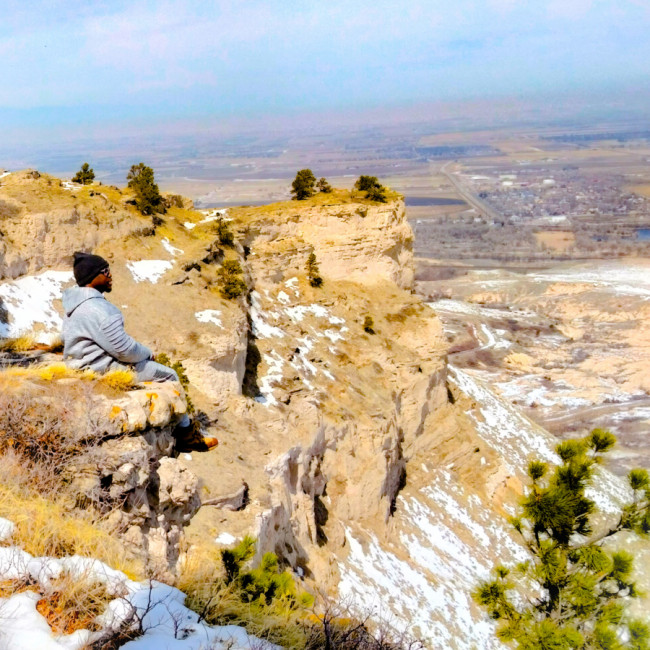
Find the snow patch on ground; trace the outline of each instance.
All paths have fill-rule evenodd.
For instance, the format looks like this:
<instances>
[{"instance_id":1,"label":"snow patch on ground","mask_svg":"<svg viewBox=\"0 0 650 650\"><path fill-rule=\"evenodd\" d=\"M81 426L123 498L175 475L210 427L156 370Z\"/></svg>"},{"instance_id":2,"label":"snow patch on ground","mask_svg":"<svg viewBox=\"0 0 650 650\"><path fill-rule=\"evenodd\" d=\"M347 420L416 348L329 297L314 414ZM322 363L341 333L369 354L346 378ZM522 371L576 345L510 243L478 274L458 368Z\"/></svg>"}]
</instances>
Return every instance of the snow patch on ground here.
<instances>
[{"instance_id":1,"label":"snow patch on ground","mask_svg":"<svg viewBox=\"0 0 650 650\"><path fill-rule=\"evenodd\" d=\"M6 542L11 538L15 531L15 527L14 523L4 518L0 518L0 542Z\"/></svg>"},{"instance_id":2,"label":"snow patch on ground","mask_svg":"<svg viewBox=\"0 0 650 650\"><path fill-rule=\"evenodd\" d=\"M224 545L230 545L236 542L237 538L227 532L221 532L215 540L216 543Z\"/></svg>"},{"instance_id":3,"label":"snow patch on ground","mask_svg":"<svg viewBox=\"0 0 650 650\"><path fill-rule=\"evenodd\" d=\"M190 222L184 222L184 226L187 230L191 230L195 228L197 224Z\"/></svg>"},{"instance_id":4,"label":"snow patch on ground","mask_svg":"<svg viewBox=\"0 0 650 650\"><path fill-rule=\"evenodd\" d=\"M278 403L273 394L273 385L282 380L283 374L282 370L284 365L284 361L277 352L271 350L270 354L263 355L263 359L267 366L267 373L259 380L258 385L261 396L255 397L256 401L266 405L275 405Z\"/></svg>"},{"instance_id":5,"label":"snow patch on ground","mask_svg":"<svg viewBox=\"0 0 650 650\"><path fill-rule=\"evenodd\" d=\"M1 173L0 174L0 179L4 178L11 174L13 172L9 171L5 171Z\"/></svg>"},{"instance_id":6,"label":"snow patch on ground","mask_svg":"<svg viewBox=\"0 0 650 650\"><path fill-rule=\"evenodd\" d=\"M251 293L251 305L249 313L250 314L253 334L258 338L281 338L285 336L285 332L278 327L269 324L265 318L266 314L261 310L261 296L256 290Z\"/></svg>"},{"instance_id":7,"label":"snow patch on ground","mask_svg":"<svg viewBox=\"0 0 650 650\"><path fill-rule=\"evenodd\" d=\"M261 394L256 401L269 405L278 403L271 390L283 377L282 370L285 364L297 371L305 387L310 390L315 389L312 380L319 372L331 382L336 378L329 370L313 363L320 356L316 346L318 340L327 338L332 342L344 340L343 333L349 329L341 326L340 331L328 328L323 332L311 325L307 327L312 335L296 336L291 326L285 330L271 324L272 320L279 320L285 314L293 324L301 323L308 314L320 319L328 319L339 324L346 321L332 316L327 308L319 304L297 305L289 306L293 300L286 291L280 290L276 295L272 295L270 290L264 288L263 295L256 291L252 291L250 313L253 333L258 339L279 338L289 338L287 345L293 352L286 352L283 357L276 351L263 355L268 367L267 375L259 380ZM296 277L284 282L286 289L293 290L298 281ZM261 308L264 300L264 305L277 306L277 310ZM314 357L310 359L308 355L313 352ZM279 308L278 303L284 306Z\"/></svg>"},{"instance_id":8,"label":"snow patch on ground","mask_svg":"<svg viewBox=\"0 0 650 650\"><path fill-rule=\"evenodd\" d=\"M600 264L598 269L591 270L576 268L563 271L552 270L526 274L528 278L536 281L547 282L584 283L612 290L616 294L643 296L650 298L650 274L648 266L619 265Z\"/></svg>"},{"instance_id":9,"label":"snow patch on ground","mask_svg":"<svg viewBox=\"0 0 650 650\"><path fill-rule=\"evenodd\" d=\"M153 580L141 583L130 580L125 574L110 567L97 560L75 556L58 559L33 557L18 547L0 547L0 580L30 579L47 589L52 579L65 574L76 580L101 582L114 599L108 603L107 608L95 621L102 628L97 631L79 630L70 635L54 635L45 618L35 608L40 595L35 592L25 591L0 600L0 610L2 614L2 650L23 650L27 648L38 648L42 650L80 650L90 645L108 632L117 630L125 623L131 620L141 621L143 635L121 646L129 650L158 650L162 648L182 650L199 650L205 648L216 650L250 650L255 647L264 650L279 650L277 646L248 635L243 628L231 625L213 627L200 620L198 615L184 606L185 594L173 587Z\"/></svg>"},{"instance_id":10,"label":"snow patch on ground","mask_svg":"<svg viewBox=\"0 0 650 650\"><path fill-rule=\"evenodd\" d=\"M60 314L53 306L53 301L61 298L63 285L70 282L73 278L73 273L65 271L47 271L39 275L22 277L16 280L0 284L0 303L8 314L7 324L0 321L0 337L7 338L20 336L32 331L36 325L42 327L45 331L36 335L36 341L48 344L61 331L62 321Z\"/></svg>"},{"instance_id":11,"label":"snow patch on ground","mask_svg":"<svg viewBox=\"0 0 650 650\"><path fill-rule=\"evenodd\" d=\"M333 343L344 340L344 336L340 332L336 332L332 330L328 329L322 332L322 336L329 339Z\"/></svg>"},{"instance_id":12,"label":"snow patch on ground","mask_svg":"<svg viewBox=\"0 0 650 650\"><path fill-rule=\"evenodd\" d=\"M289 307L284 310L285 314L294 322L301 322L308 313L321 318L329 316L329 311L321 305L315 303L310 305L297 305L293 307Z\"/></svg>"},{"instance_id":13,"label":"snow patch on ground","mask_svg":"<svg viewBox=\"0 0 650 650\"><path fill-rule=\"evenodd\" d=\"M557 440L522 414L518 409L492 390L487 384L450 364L449 369L449 379L476 402L476 413L469 411L469 415L474 421L478 432L499 454L510 471L514 473L514 467L525 468L531 459L540 459L556 465L561 461L554 450ZM618 512L621 504L629 501L631 492L625 482L608 471L598 468L597 488L589 488L586 495L596 502L598 509L605 514Z\"/></svg>"},{"instance_id":14,"label":"snow patch on ground","mask_svg":"<svg viewBox=\"0 0 650 650\"><path fill-rule=\"evenodd\" d=\"M204 214L205 218L197 223L203 224L215 221L219 219L223 219L225 221L231 221L232 219L226 217L228 209L224 207L223 209L201 210L200 212Z\"/></svg>"},{"instance_id":15,"label":"snow patch on ground","mask_svg":"<svg viewBox=\"0 0 650 650\"><path fill-rule=\"evenodd\" d=\"M154 284L173 266L173 262L162 260L143 260L139 261L127 262L126 266L132 274L134 281L138 283L144 281L148 281Z\"/></svg>"},{"instance_id":16,"label":"snow patch on ground","mask_svg":"<svg viewBox=\"0 0 650 650\"><path fill-rule=\"evenodd\" d=\"M168 238L163 238L161 243L165 250L173 256L179 255L184 253L184 251L176 247L171 244Z\"/></svg>"},{"instance_id":17,"label":"snow patch on ground","mask_svg":"<svg viewBox=\"0 0 650 650\"><path fill-rule=\"evenodd\" d=\"M482 382L465 371L457 368L449 364L449 379L477 403L477 410L481 418L469 413L475 421L478 432L508 463L510 471L514 473L514 467L526 467L529 458L533 455L537 458L554 463L560 462L553 449L553 444L550 435L544 436L541 429L521 413L518 409L496 394Z\"/></svg>"},{"instance_id":18,"label":"snow patch on ground","mask_svg":"<svg viewBox=\"0 0 650 650\"><path fill-rule=\"evenodd\" d=\"M78 191L82 186L83 185L76 183L71 182L73 181L61 181L61 186L65 189L71 191Z\"/></svg>"},{"instance_id":19,"label":"snow patch on ground","mask_svg":"<svg viewBox=\"0 0 650 650\"><path fill-rule=\"evenodd\" d=\"M196 313L195 312L195 316L198 321L204 323L211 323L219 327L223 327L222 322L220 318L221 312L217 310L204 310Z\"/></svg>"}]
</instances>

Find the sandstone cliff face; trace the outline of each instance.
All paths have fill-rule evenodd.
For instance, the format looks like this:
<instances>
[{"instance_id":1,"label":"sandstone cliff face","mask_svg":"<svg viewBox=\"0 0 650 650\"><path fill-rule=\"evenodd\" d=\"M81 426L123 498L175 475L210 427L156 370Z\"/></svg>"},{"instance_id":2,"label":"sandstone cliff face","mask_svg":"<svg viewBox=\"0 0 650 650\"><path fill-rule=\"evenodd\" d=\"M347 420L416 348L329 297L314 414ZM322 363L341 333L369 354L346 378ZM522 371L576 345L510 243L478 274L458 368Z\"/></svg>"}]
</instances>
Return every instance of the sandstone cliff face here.
<instances>
[{"instance_id":1,"label":"sandstone cliff face","mask_svg":"<svg viewBox=\"0 0 650 650\"><path fill-rule=\"evenodd\" d=\"M297 205L292 214L290 209L279 219L275 216L258 218L251 224L246 243L254 243L253 257L247 261L254 277L272 279L281 268L285 276L304 274L304 261L310 252L314 252L321 266L322 276L333 281L343 280L363 284L372 284L382 281L389 281L404 289L411 289L413 281L413 233L406 219L404 203L398 200L387 204L353 203L302 208ZM273 266L268 265L269 256L276 260ZM260 255L261 263L255 260Z\"/></svg>"},{"instance_id":2,"label":"sandstone cliff face","mask_svg":"<svg viewBox=\"0 0 650 650\"><path fill-rule=\"evenodd\" d=\"M133 212L126 209L126 205L116 204L109 198L110 188L92 190L68 183L64 185L57 179L44 174L36 176L31 172L17 172L3 178L0 185L0 278L13 278L44 269L71 263L74 250L93 250L104 242L123 238L147 225L145 219L134 218Z\"/></svg>"},{"instance_id":3,"label":"sandstone cliff face","mask_svg":"<svg viewBox=\"0 0 650 650\"><path fill-rule=\"evenodd\" d=\"M435 428L449 410L446 383L446 345L440 325L434 314L409 293L412 281L412 235L401 200L385 205L354 204L300 208L296 203L277 212L246 215L240 221L233 212L234 225L242 235L246 253L244 262L252 291L248 315L252 327L248 355L249 391L256 401L247 407L259 444L246 447L245 455L262 459L268 480L260 488L268 493L269 508L258 508L256 522L259 554L271 549L292 566L302 567L320 582L335 589L339 574L331 554L345 545L345 525L355 521L382 529L390 518L406 478L409 458L422 446L429 447L435 439ZM325 284L320 288L311 288L305 276L305 263L310 253L315 252ZM364 331L366 316L373 318L374 332Z\"/></svg>"}]
</instances>

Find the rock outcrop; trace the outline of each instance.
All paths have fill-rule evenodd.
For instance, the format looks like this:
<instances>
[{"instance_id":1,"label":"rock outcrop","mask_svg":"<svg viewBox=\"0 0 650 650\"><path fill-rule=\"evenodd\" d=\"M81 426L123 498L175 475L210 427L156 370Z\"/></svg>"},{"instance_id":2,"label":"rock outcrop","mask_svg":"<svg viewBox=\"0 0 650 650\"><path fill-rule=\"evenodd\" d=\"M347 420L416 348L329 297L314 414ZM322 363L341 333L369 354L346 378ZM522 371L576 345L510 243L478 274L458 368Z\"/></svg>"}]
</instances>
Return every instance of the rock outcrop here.
<instances>
[{"instance_id":1,"label":"rock outcrop","mask_svg":"<svg viewBox=\"0 0 650 650\"><path fill-rule=\"evenodd\" d=\"M261 215L250 227L249 234L244 243L251 247L253 254L247 261L253 275L257 278L273 279L281 269L285 276L304 274L305 260L310 252L314 252L320 265L322 276L333 281L343 280L365 284L387 281L395 283L399 288L410 289L414 279L412 246L413 233L407 221L403 201L399 200L385 204L357 203L297 207L293 210L282 211L282 219L276 219L277 215ZM265 260L272 256L275 262L271 268L263 261L258 265L256 255Z\"/></svg>"},{"instance_id":2,"label":"rock outcrop","mask_svg":"<svg viewBox=\"0 0 650 650\"><path fill-rule=\"evenodd\" d=\"M48 377L46 371L20 370L12 382L1 383L3 403L8 400L31 421L34 407L46 407L47 417L64 424L55 425L52 435L66 437L64 441L49 443L38 438L33 443L26 438L14 444L19 451L22 444L51 445L50 459L38 461L43 465L40 471L61 476L66 498L75 501L77 506L95 512L101 525L122 538L134 555L142 558L154 575L167 576L174 572L179 557L183 531L200 506L199 479L178 460L172 430L186 406L182 388L177 383L144 384L121 394L108 393L91 379L68 377ZM49 426L36 418L36 426Z\"/></svg>"},{"instance_id":3,"label":"rock outcrop","mask_svg":"<svg viewBox=\"0 0 650 650\"><path fill-rule=\"evenodd\" d=\"M107 196L113 189L107 188L93 191L71 183L64 184L57 179L45 174L36 176L31 172L17 172L2 179L0 190L0 218L2 222L0 241L0 278L12 278L65 264L71 264L73 250L94 250L104 242L119 240L143 229L147 224L145 219L139 219L122 205L117 205Z\"/></svg>"}]
</instances>

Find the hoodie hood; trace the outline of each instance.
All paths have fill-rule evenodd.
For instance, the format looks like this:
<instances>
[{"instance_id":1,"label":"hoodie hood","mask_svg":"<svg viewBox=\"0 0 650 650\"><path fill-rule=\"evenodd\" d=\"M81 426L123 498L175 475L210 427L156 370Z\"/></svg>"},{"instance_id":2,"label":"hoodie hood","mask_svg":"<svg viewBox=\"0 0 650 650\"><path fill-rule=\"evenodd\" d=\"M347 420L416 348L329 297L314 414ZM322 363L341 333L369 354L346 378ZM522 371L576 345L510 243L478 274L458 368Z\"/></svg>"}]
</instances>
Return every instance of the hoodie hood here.
<instances>
[{"instance_id":1,"label":"hoodie hood","mask_svg":"<svg viewBox=\"0 0 650 650\"><path fill-rule=\"evenodd\" d=\"M95 299L105 300L104 296L94 288L88 287L80 287L76 286L65 290L62 294L62 302L65 314L69 318L77 307L88 300Z\"/></svg>"}]
</instances>

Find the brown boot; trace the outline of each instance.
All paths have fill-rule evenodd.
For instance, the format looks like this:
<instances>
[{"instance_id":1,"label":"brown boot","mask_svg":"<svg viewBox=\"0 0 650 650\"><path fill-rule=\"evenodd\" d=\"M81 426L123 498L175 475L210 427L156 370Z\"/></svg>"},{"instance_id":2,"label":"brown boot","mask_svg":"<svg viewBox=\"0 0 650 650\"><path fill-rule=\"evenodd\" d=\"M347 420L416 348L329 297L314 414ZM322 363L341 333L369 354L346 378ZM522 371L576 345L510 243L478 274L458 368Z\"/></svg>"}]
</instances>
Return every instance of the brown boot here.
<instances>
[{"instance_id":1,"label":"brown boot","mask_svg":"<svg viewBox=\"0 0 650 650\"><path fill-rule=\"evenodd\" d=\"M208 451L214 448L218 445L218 441L216 437L210 437L204 436L199 422L195 420L185 427L179 425L173 430L173 435L176 440L175 448L177 452L182 453L197 451Z\"/></svg>"}]
</instances>

